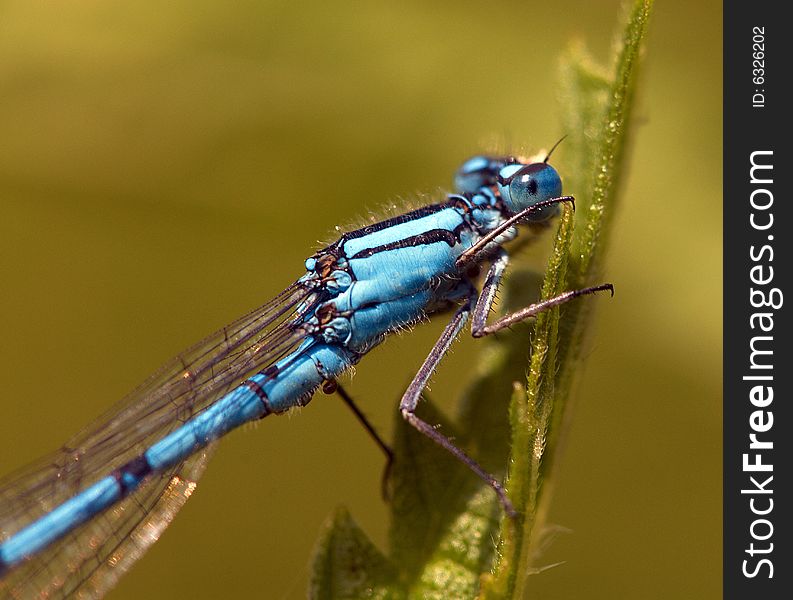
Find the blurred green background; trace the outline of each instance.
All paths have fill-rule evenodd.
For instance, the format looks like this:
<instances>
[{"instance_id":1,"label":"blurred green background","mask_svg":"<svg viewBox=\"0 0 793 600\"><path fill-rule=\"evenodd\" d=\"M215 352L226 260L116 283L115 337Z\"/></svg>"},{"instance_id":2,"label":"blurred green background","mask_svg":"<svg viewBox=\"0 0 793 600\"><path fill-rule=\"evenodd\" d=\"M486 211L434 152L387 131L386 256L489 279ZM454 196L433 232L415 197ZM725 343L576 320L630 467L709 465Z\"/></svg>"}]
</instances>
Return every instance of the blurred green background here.
<instances>
[{"instance_id":1,"label":"blurred green background","mask_svg":"<svg viewBox=\"0 0 793 600\"><path fill-rule=\"evenodd\" d=\"M5 390L0 404L0 472L5 473L55 448L180 350L270 297L302 273L302 260L322 242L390 200L449 187L455 167L471 153L494 148L534 151L558 139L557 58L572 40L584 40L598 58L608 57L619 1L327 3L317 2L84 2L5 1L0 8L0 359ZM616 297L600 301L588 362L577 387L577 408L550 520L572 530L556 540L538 564L566 563L532 578L536 598L717 598L721 587L721 2L659 1L651 25L623 199L602 278L616 283ZM345 504L377 543L385 542L387 511L378 494L382 456L336 398L320 396L298 416L267 419L225 439L195 494L162 538L122 582L111 597L304 597L312 548L321 524L336 504ZM362 362L350 388L380 430L390 433L397 399L443 324L433 323L391 341ZM477 357L477 343L464 339L435 379L432 397L451 412ZM532 250L525 261L542 269L546 245ZM564 175L564 143L554 161Z\"/></svg>"}]
</instances>

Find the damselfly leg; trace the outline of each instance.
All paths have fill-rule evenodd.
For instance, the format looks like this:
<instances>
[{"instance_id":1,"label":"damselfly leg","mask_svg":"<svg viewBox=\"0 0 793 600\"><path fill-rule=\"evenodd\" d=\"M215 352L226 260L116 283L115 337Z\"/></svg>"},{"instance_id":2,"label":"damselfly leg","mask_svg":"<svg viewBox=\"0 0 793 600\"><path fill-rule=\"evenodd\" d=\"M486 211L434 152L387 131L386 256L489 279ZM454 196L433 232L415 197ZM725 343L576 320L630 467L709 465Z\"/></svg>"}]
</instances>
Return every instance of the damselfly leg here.
<instances>
[{"instance_id":1,"label":"damselfly leg","mask_svg":"<svg viewBox=\"0 0 793 600\"><path fill-rule=\"evenodd\" d=\"M507 514L514 518L517 514L501 482L433 426L420 418L415 413L421 395L434 371L473 312L471 328L472 335L477 338L494 333L513 324L535 316L544 311L567 302L580 296L607 290L613 294L613 285L607 284L570 291L531 305L503 317L488 326L486 322L508 263L508 253L499 249L488 271L481 294L472 293L464 305L459 308L440 336L404 394L400 403L401 414L412 426L455 456L494 490Z\"/></svg>"}]
</instances>

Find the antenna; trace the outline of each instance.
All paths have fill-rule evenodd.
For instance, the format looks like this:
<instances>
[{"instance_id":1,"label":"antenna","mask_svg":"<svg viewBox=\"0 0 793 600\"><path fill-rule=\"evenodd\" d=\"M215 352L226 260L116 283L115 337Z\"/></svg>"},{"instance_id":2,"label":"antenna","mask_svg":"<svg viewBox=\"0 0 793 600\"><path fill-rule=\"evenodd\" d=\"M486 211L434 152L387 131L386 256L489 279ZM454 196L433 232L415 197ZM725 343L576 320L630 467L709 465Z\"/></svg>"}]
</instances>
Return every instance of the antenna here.
<instances>
[{"instance_id":1,"label":"antenna","mask_svg":"<svg viewBox=\"0 0 793 600\"><path fill-rule=\"evenodd\" d=\"M560 138L553 146L547 154L544 160L543 159L543 163L547 163L551 155L554 151L568 135L569 134L566 134Z\"/></svg>"}]
</instances>

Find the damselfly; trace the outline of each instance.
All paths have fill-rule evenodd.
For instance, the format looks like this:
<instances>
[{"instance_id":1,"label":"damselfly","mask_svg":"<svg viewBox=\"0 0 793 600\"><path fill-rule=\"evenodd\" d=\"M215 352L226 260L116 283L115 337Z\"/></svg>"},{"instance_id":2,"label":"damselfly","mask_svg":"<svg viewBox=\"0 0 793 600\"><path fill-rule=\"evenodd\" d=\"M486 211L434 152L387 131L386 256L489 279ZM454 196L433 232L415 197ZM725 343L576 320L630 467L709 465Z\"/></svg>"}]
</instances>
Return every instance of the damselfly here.
<instances>
[{"instance_id":1,"label":"damselfly","mask_svg":"<svg viewBox=\"0 0 793 600\"><path fill-rule=\"evenodd\" d=\"M415 412L421 393L438 364L469 319L474 338L488 335L581 295L612 288L610 284L566 292L490 322L486 322L510 257L502 246L517 237L519 224L544 222L558 212L560 203L574 201L563 195L560 174L545 160L534 162L513 157L477 156L463 163L455 178L458 191L443 200L350 232L306 260L305 274L272 300L179 355L113 409L55 453L0 483L0 591L17 597L65 595L79 591L100 596L147 550L190 496L216 440L241 424L308 404L316 389L338 393L355 408L336 380L390 333L411 325L432 314L449 311L454 314L403 395L398 409L409 424L457 457L494 490L508 515L515 514L500 482ZM388 454L388 450L356 408L356 414ZM482 266L488 267L479 291L476 284Z\"/></svg>"}]
</instances>

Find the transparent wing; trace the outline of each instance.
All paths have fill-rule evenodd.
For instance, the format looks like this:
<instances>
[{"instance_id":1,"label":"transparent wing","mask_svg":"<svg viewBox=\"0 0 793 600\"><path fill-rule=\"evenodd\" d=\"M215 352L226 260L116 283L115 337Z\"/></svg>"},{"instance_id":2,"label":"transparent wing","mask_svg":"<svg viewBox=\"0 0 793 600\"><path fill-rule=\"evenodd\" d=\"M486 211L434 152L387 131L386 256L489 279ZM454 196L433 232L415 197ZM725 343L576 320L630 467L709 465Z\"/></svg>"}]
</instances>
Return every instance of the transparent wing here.
<instances>
[{"instance_id":1,"label":"transparent wing","mask_svg":"<svg viewBox=\"0 0 793 600\"><path fill-rule=\"evenodd\" d=\"M271 301L200 342L172 360L98 420L52 454L0 481L0 542L125 463L222 397L247 377L286 355L305 337L298 325L318 303L320 293L296 282ZM192 492L212 450L205 449L172 469L148 480L137 491L111 509L72 532L35 557L10 571L0 582L0 595L56 597L80 590L90 595L101 595L154 542Z\"/></svg>"},{"instance_id":2,"label":"transparent wing","mask_svg":"<svg viewBox=\"0 0 793 600\"><path fill-rule=\"evenodd\" d=\"M36 556L14 568L0 583L0 596L23 599L32 598L99 598L105 595L158 538L195 489L197 480L201 475L214 448L214 444L194 455L167 473L148 481L136 492L91 521L55 543Z\"/></svg>"}]
</instances>

